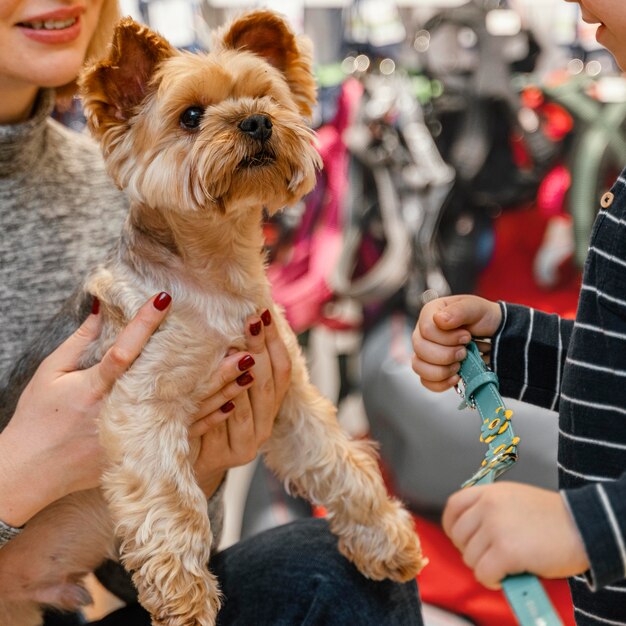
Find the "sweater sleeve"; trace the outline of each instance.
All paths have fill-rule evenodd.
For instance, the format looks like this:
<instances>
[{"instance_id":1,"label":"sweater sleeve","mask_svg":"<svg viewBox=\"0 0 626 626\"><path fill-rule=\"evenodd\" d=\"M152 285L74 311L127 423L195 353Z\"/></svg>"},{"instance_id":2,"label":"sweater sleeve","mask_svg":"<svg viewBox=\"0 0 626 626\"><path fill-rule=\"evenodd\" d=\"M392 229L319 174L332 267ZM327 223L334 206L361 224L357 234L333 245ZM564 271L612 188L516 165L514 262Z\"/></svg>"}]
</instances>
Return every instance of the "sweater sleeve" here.
<instances>
[{"instance_id":1,"label":"sweater sleeve","mask_svg":"<svg viewBox=\"0 0 626 626\"><path fill-rule=\"evenodd\" d=\"M560 491L567 504L581 535L590 564L590 569L585 576L590 587L594 592L607 585L623 580L626 576L626 472L617 481L588 484L584 486Z\"/></svg>"},{"instance_id":2,"label":"sweater sleeve","mask_svg":"<svg viewBox=\"0 0 626 626\"><path fill-rule=\"evenodd\" d=\"M502 395L552 410L558 410L559 393L564 362L573 327L573 320L564 319L555 314L549 314L524 306L500 302L502 313L502 322L493 339L491 366L500 380L500 391Z\"/></svg>"}]
</instances>

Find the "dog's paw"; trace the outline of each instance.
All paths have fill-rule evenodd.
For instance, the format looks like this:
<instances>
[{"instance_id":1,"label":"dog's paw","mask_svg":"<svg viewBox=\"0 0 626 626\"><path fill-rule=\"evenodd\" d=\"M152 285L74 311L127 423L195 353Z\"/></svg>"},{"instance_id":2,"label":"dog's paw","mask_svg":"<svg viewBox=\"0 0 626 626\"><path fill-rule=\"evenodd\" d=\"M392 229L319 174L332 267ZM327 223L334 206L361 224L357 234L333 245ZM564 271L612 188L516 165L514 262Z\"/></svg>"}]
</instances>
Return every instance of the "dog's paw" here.
<instances>
[{"instance_id":1,"label":"dog's paw","mask_svg":"<svg viewBox=\"0 0 626 626\"><path fill-rule=\"evenodd\" d=\"M187 613L174 615L164 612L157 617L153 617L152 626L215 626L217 616L220 606L219 597L214 598L207 598L203 606L197 607L189 607Z\"/></svg>"},{"instance_id":2,"label":"dog's paw","mask_svg":"<svg viewBox=\"0 0 626 626\"><path fill-rule=\"evenodd\" d=\"M179 572L177 581L169 580L169 586L162 585L161 588L152 587L145 593L139 595L140 602L150 613L152 617L152 626L214 626L221 603L220 594L216 578L207 570L203 576L194 577L187 572Z\"/></svg>"},{"instance_id":3,"label":"dog's paw","mask_svg":"<svg viewBox=\"0 0 626 626\"><path fill-rule=\"evenodd\" d=\"M397 502L391 501L386 511L372 517L372 523L368 525L358 524L353 525L348 533L343 532L339 539L339 551L354 563L365 577L375 580L389 579L399 582L406 582L415 577L428 562L422 553L418 536L415 530L410 514Z\"/></svg>"},{"instance_id":4,"label":"dog's paw","mask_svg":"<svg viewBox=\"0 0 626 626\"><path fill-rule=\"evenodd\" d=\"M208 614L203 616L189 617L182 617L178 616L159 619L155 618L152 622L152 626L215 626L217 614L210 616Z\"/></svg>"}]
</instances>

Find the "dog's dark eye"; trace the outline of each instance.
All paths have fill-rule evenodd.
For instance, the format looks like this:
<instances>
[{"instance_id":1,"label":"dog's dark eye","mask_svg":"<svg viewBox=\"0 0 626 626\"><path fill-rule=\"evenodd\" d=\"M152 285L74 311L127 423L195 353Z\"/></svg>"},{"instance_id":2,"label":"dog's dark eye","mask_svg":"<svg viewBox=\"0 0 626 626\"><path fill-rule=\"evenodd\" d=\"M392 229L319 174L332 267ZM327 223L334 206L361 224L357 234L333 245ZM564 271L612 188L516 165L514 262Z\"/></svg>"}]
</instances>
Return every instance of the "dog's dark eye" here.
<instances>
[{"instance_id":1,"label":"dog's dark eye","mask_svg":"<svg viewBox=\"0 0 626 626\"><path fill-rule=\"evenodd\" d=\"M180 119L181 126L185 129L190 130L194 130L198 128L202 118L204 114L204 109L199 106L193 106L188 108L181 114Z\"/></svg>"}]
</instances>

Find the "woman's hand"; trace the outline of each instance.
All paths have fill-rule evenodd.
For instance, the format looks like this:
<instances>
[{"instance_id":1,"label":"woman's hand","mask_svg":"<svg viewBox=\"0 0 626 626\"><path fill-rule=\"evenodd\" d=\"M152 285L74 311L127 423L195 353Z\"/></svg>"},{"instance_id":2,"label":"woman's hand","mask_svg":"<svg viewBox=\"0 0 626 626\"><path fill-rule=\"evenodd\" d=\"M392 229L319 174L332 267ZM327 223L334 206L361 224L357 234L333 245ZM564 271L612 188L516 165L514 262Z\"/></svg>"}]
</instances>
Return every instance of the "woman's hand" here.
<instances>
[{"instance_id":1,"label":"woman's hand","mask_svg":"<svg viewBox=\"0 0 626 626\"><path fill-rule=\"evenodd\" d=\"M197 479L205 494L210 497L221 483L228 469L248 463L255 458L261 445L270 437L274 420L290 383L291 361L288 353L269 312L265 311L262 315L249 318L246 324L246 335L248 352L237 352L224 359L215 382L215 393L204 402L190 429L190 435L201 438L200 453L195 465Z\"/></svg>"},{"instance_id":2,"label":"woman's hand","mask_svg":"<svg viewBox=\"0 0 626 626\"><path fill-rule=\"evenodd\" d=\"M440 392L445 391L459 382L460 363L466 356L466 346L473 336L482 337L491 337L498 329L502 316L499 304L473 295L459 295L439 298L426 304L422 309L412 337L414 353L412 364L413 370L420 376L422 384L431 391ZM483 341L478 346L487 357L491 346Z\"/></svg>"},{"instance_id":3,"label":"woman's hand","mask_svg":"<svg viewBox=\"0 0 626 626\"><path fill-rule=\"evenodd\" d=\"M562 578L581 574L590 567L580 534L560 494L556 492L518 483L501 481L493 484L467 488L457 492L450 497L444 511L442 523L445 531L462 554L464 562L472 569L477 580L488 588L499 589L501 580L507 575L527 572L548 578Z\"/></svg>"},{"instance_id":4,"label":"woman's hand","mask_svg":"<svg viewBox=\"0 0 626 626\"><path fill-rule=\"evenodd\" d=\"M76 370L80 358L87 346L99 336L101 325L97 313L90 315L80 328L42 363L20 397L15 413L6 429L0 435L0 519L13 526L20 526L50 503L72 492L98 486L104 460L98 437L96 423L104 398L118 378L131 366L154 331L167 314L169 299L168 294L160 294L143 306L99 363L86 370ZM221 364L214 393L203 403L190 430L191 437L201 437L201 451L195 467L201 487L210 496L220 484L227 469L244 464L254 458L260 445L270 436L273 422L290 382L291 361L268 311L249 320L246 329L249 351L230 354Z\"/></svg>"},{"instance_id":5,"label":"woman's hand","mask_svg":"<svg viewBox=\"0 0 626 626\"><path fill-rule=\"evenodd\" d=\"M171 299L167 293L160 293L145 304L121 333L99 363L86 370L77 369L83 352L100 335L101 323L96 300L92 313L72 335L42 362L20 397L13 417L0 436L0 519L13 526L20 526L48 504L72 492L97 486L102 469L103 457L98 438L96 423L103 401L115 382L133 363L152 334L166 316Z\"/></svg>"}]
</instances>

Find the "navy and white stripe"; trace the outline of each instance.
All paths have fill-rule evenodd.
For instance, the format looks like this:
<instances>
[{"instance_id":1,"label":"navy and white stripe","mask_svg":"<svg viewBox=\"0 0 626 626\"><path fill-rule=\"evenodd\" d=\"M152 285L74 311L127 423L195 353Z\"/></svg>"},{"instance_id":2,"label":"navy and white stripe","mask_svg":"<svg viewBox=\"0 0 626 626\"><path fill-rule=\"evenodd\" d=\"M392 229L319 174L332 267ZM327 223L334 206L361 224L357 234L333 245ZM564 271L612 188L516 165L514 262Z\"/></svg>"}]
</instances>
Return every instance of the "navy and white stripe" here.
<instances>
[{"instance_id":1,"label":"navy and white stripe","mask_svg":"<svg viewBox=\"0 0 626 626\"><path fill-rule=\"evenodd\" d=\"M576 321L568 320L520 306L502 303L503 322L494 341L493 366L500 379L500 389L503 395L559 411L559 476L561 488L583 538L592 567L586 577L575 577L570 582L577 624L593 626L605 624L626 625L626 392L626 314L626 179L621 175L612 189L614 199L612 205L599 212L594 226L582 283Z\"/></svg>"}]
</instances>

